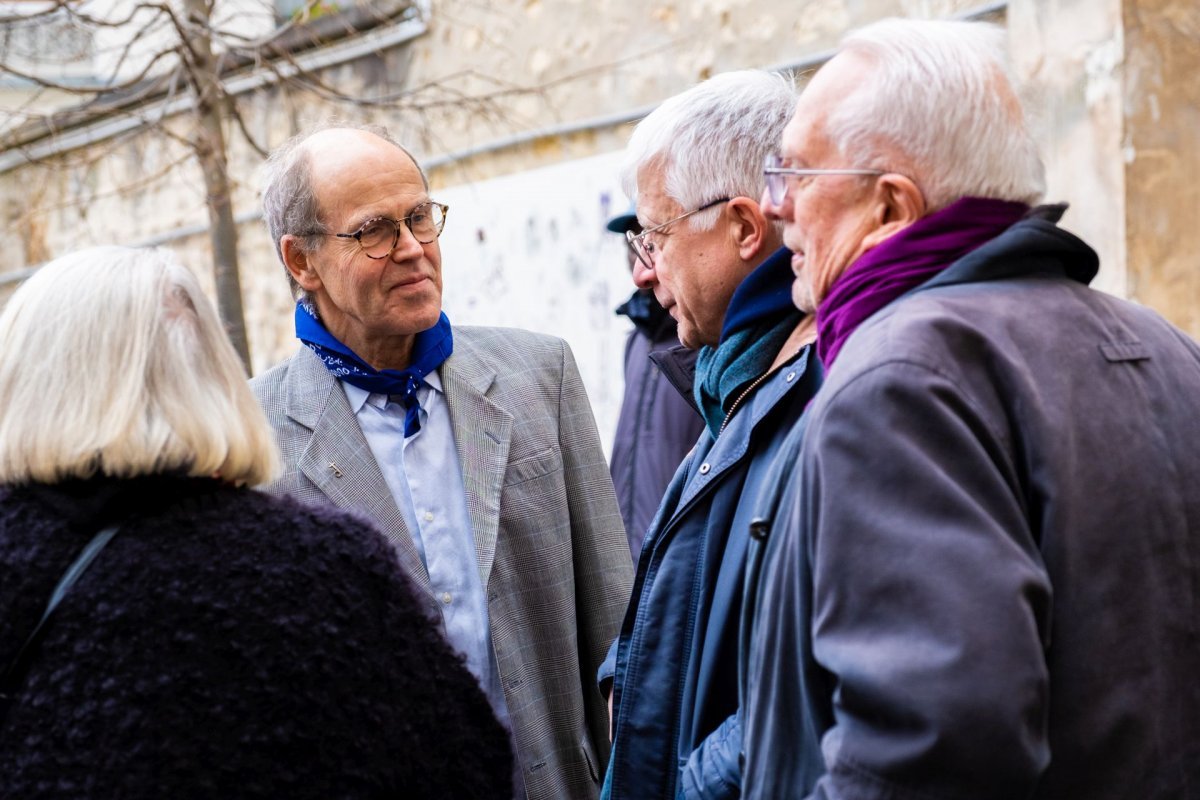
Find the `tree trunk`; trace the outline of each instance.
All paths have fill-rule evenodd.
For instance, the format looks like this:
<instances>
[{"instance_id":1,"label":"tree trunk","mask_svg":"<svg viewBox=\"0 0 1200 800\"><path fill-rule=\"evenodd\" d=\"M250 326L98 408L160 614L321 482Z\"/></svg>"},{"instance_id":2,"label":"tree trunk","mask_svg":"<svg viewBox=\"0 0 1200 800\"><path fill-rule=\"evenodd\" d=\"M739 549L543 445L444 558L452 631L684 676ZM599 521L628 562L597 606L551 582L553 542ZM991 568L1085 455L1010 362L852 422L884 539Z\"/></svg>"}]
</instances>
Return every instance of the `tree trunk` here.
<instances>
[{"instance_id":1,"label":"tree trunk","mask_svg":"<svg viewBox=\"0 0 1200 800\"><path fill-rule=\"evenodd\" d=\"M189 39L197 99L194 111L199 126L193 144L204 178L218 307L227 334L248 371L252 371L244 316L238 264L237 231L232 208L224 130L226 100L217 75L211 40L206 28L198 28L199 34ZM209 8L205 0L184 0L185 18L208 24Z\"/></svg>"}]
</instances>

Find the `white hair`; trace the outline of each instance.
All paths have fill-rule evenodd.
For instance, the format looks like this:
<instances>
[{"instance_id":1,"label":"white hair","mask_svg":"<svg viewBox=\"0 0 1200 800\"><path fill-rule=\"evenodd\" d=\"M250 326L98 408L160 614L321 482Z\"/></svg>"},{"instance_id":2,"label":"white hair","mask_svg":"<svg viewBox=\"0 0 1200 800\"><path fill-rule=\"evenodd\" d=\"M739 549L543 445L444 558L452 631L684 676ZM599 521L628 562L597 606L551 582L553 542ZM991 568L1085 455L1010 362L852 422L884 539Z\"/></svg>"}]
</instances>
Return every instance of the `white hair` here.
<instances>
[{"instance_id":1,"label":"white hair","mask_svg":"<svg viewBox=\"0 0 1200 800\"><path fill-rule=\"evenodd\" d=\"M667 99L637 125L627 146L621 170L623 187L628 197L635 198L637 173L642 167L658 162L663 165L665 193L688 211L721 197L760 197L764 187L764 157L777 150L782 132L795 108L797 96L794 80L787 75L756 70L746 70L719 74L678 95ZM718 208L688 218L696 229L711 228L720 213Z\"/></svg>"},{"instance_id":2,"label":"white hair","mask_svg":"<svg viewBox=\"0 0 1200 800\"><path fill-rule=\"evenodd\" d=\"M55 482L99 474L121 477L177 472L257 485L276 476L281 463L272 431L247 384L245 371L195 276L167 250L100 247L63 256L42 267L13 294L0 317L0 464L0 483Z\"/></svg>"},{"instance_id":3,"label":"white hair","mask_svg":"<svg viewBox=\"0 0 1200 800\"><path fill-rule=\"evenodd\" d=\"M824 129L848 164L858 168L877 168L904 173L919 185L932 212L967 195L1035 204L1045 193L1044 168L1008 70L1004 31L993 24L977 22L887 19L849 33L843 40L839 52L859 54L873 63L864 82L833 110Z\"/></svg>"}]
</instances>

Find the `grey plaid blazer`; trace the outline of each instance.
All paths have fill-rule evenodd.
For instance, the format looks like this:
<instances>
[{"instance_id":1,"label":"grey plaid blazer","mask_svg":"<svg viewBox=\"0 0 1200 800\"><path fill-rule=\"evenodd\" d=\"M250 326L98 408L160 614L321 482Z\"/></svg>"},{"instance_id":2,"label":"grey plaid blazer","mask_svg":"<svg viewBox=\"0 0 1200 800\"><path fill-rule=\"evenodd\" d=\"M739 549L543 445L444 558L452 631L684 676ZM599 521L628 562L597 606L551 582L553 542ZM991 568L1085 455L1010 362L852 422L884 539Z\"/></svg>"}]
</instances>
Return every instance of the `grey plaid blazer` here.
<instances>
[{"instance_id":1,"label":"grey plaid blazer","mask_svg":"<svg viewBox=\"0 0 1200 800\"><path fill-rule=\"evenodd\" d=\"M440 369L462 469L480 572L487 591L492 640L510 713L518 756L529 799L596 798L608 755L607 708L595 685L596 671L617 631L631 591L632 567L622 523L591 409L569 346L560 339L518 330L464 326L454 328L454 353ZM267 491L359 511L388 537L435 620L441 613L414 543L340 386L316 355L303 346L291 359L250 382L278 437L286 472Z\"/></svg>"}]
</instances>

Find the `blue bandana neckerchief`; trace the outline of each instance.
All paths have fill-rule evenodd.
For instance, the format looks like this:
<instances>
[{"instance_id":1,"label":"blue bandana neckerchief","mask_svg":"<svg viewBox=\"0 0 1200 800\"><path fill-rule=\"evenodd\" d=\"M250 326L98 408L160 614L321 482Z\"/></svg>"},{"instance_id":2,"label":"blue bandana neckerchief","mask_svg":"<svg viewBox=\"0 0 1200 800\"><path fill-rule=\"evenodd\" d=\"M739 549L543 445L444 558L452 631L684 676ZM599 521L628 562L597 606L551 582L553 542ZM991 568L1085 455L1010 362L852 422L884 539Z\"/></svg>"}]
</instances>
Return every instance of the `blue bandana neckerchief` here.
<instances>
[{"instance_id":1,"label":"blue bandana neckerchief","mask_svg":"<svg viewBox=\"0 0 1200 800\"><path fill-rule=\"evenodd\" d=\"M791 268L791 252L780 248L747 276L734 292L727 310L720 341L716 347L704 346L698 354L694 387L695 398L711 436L716 439L731 407L743 389L766 372L802 316L792 302L791 287L795 277Z\"/></svg>"},{"instance_id":2,"label":"blue bandana neckerchief","mask_svg":"<svg viewBox=\"0 0 1200 800\"><path fill-rule=\"evenodd\" d=\"M330 333L302 303L297 303L295 315L296 336L319 357L334 377L366 391L400 397L405 409L405 438L409 437L420 431L418 389L430 386L424 380L425 376L439 367L452 353L453 343L451 324L443 311L437 323L431 328L416 334L410 366L403 370L376 370Z\"/></svg>"}]
</instances>

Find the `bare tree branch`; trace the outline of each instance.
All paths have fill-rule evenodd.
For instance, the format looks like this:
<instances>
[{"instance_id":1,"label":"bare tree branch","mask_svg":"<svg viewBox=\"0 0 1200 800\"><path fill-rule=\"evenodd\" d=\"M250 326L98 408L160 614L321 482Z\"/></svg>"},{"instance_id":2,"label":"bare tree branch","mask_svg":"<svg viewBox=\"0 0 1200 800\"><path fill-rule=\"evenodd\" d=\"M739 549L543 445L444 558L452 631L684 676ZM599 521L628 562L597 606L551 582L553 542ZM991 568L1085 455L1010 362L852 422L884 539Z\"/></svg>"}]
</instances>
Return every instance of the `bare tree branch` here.
<instances>
[{"instance_id":1,"label":"bare tree branch","mask_svg":"<svg viewBox=\"0 0 1200 800\"><path fill-rule=\"evenodd\" d=\"M306 68L306 55L339 41L406 20L419 11L413 0L382 0L356 4L337 14L300 22L320 1L306 0L301 14L262 35L244 31L236 18L213 19L214 0L141 0L119 18L106 16L102 6L79 5L75 0L49 0L21 17L0 17L0 24L35 25L60 20L92 35L118 33L111 47L90 43L87 53L103 57L105 67L97 85L75 86L60 73L40 71L37 57L16 58L0 50L0 72L26 81L34 89L18 109L0 112L0 151L23 154L29 162L69 170L89 170L150 130L173 144L147 174L100 192L29 205L26 215L56 211L118 195L126 196L156 186L185 163L195 164L203 181L219 308L239 351L249 364L237 263L237 228L233 212L234 182L229 170L230 144L235 136L261 157L267 157L266 145L255 137L248 110L230 88L250 76L276 86L285 104L305 95L339 107L399 113L419 138L444 151L440 121L469 119L489 127L522 121L515 98L534 97L552 114L559 90L645 57L647 53L572 70L536 83L512 81L471 69L448 73L413 86L370 88L360 95L334 83L338 72ZM68 153L39 157L56 136L87 126L103 127L106 139ZM86 102L56 111L36 114L34 103L54 91ZM47 249L43 240L26 235L27 253ZM494 6L458 0L491 15L505 13ZM388 59L388 48L379 45L374 52ZM106 131L128 127L114 136Z\"/></svg>"},{"instance_id":2,"label":"bare tree branch","mask_svg":"<svg viewBox=\"0 0 1200 800\"><path fill-rule=\"evenodd\" d=\"M144 67L137 75L119 83L108 83L98 86L89 86L83 87L57 81L22 70L7 63L0 63L0 73L5 73L29 82L40 87L60 91L79 96L96 96L102 93L117 93L138 88L153 90L152 86L145 85L147 76L158 62L173 55L173 52L164 50L154 54Z\"/></svg>"},{"instance_id":3,"label":"bare tree branch","mask_svg":"<svg viewBox=\"0 0 1200 800\"><path fill-rule=\"evenodd\" d=\"M12 25L25 23L31 21L38 21L46 17L51 16L68 7L69 3L65 0L47 0L45 9L39 11L29 12L8 16L0 16L0 25Z\"/></svg>"},{"instance_id":4,"label":"bare tree branch","mask_svg":"<svg viewBox=\"0 0 1200 800\"><path fill-rule=\"evenodd\" d=\"M185 153L154 172L109 190L92 194L86 197L74 196L55 203L43 204L30 207L17 220L22 223L34 214L42 214L86 205L101 199L126 196L137 190L152 186L168 177L192 158L191 153ZM101 157L89 158L85 163L74 166L92 166L105 160L110 152L105 152ZM122 146L128 142L127 138L121 142Z\"/></svg>"},{"instance_id":5,"label":"bare tree branch","mask_svg":"<svg viewBox=\"0 0 1200 800\"><path fill-rule=\"evenodd\" d=\"M248 128L243 115L234 99L229 94L224 94L223 99L226 104L226 109L228 114L235 122L244 140L261 158L266 159L269 154L266 148L259 144L257 140L250 132Z\"/></svg>"}]
</instances>

